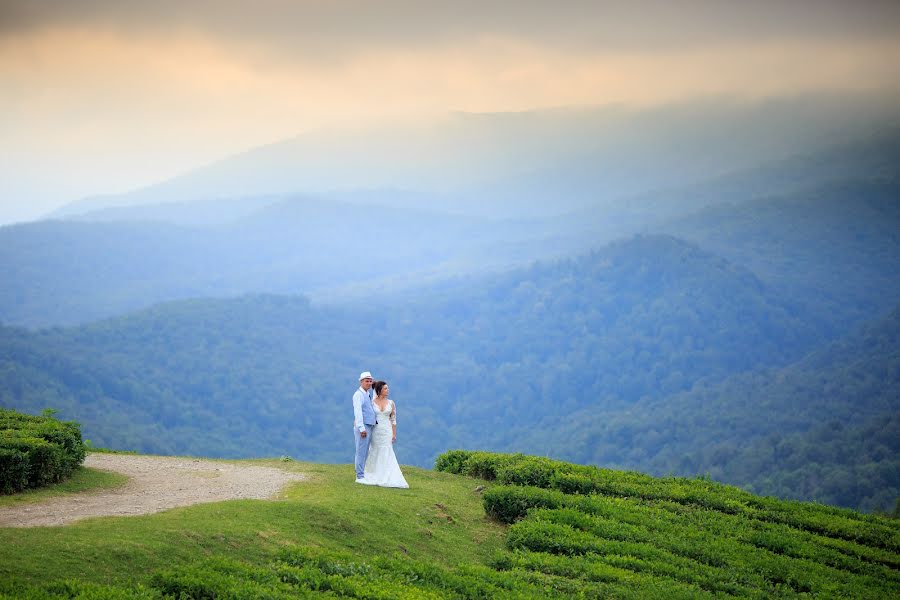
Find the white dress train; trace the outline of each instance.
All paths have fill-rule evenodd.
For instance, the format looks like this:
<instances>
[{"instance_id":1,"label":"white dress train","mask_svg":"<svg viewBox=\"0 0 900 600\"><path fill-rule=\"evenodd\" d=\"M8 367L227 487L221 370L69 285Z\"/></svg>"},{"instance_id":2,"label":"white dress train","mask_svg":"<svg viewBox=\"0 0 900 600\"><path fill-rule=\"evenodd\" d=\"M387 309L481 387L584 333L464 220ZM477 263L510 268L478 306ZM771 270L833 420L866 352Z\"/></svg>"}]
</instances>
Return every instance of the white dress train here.
<instances>
[{"instance_id":1,"label":"white dress train","mask_svg":"<svg viewBox=\"0 0 900 600\"><path fill-rule=\"evenodd\" d=\"M409 487L401 471L393 449L392 438L393 434L392 425L396 423L394 402L389 400L383 412L373 403L376 414L377 423L374 427L365 466L365 477L366 483L383 487L404 488Z\"/></svg>"}]
</instances>

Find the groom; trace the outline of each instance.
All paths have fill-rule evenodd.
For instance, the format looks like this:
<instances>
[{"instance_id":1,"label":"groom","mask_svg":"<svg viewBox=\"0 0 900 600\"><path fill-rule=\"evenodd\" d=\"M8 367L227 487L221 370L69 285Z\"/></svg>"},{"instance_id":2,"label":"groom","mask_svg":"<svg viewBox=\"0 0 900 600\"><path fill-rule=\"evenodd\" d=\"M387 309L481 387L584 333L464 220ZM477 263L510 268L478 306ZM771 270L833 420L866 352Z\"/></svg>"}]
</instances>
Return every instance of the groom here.
<instances>
[{"instance_id":1,"label":"groom","mask_svg":"<svg viewBox=\"0 0 900 600\"><path fill-rule=\"evenodd\" d=\"M377 424L375 413L370 393L373 383L373 378L370 372L366 371L359 375L360 386L354 394L352 399L354 415L354 432L356 444L355 466L356 472L356 483L368 484L364 477L364 470L373 427Z\"/></svg>"}]
</instances>

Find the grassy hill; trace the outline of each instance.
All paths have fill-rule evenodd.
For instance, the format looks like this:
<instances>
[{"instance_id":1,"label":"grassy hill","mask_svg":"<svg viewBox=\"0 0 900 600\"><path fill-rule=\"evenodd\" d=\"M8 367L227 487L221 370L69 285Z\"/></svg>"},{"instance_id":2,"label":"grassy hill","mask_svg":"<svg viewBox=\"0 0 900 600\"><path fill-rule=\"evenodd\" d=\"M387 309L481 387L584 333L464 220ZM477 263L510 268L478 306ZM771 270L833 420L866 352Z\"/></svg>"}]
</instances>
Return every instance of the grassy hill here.
<instances>
[{"instance_id":1,"label":"grassy hill","mask_svg":"<svg viewBox=\"0 0 900 600\"><path fill-rule=\"evenodd\" d=\"M58 528L0 529L0 598L157 598L161 597L298 598L329 591L334 597L377 598L537 598L608 597L622 598L795 597L801 594L883 599L900 594L900 525L894 520L826 506L765 498L701 479L663 478L579 466L534 457L455 451L440 456L436 471L405 467L410 490L393 490L354 485L351 466L257 460L251 462L300 471L312 478L288 487L279 499L267 501L233 501L201 505L140 517L94 519Z\"/></svg>"}]
</instances>

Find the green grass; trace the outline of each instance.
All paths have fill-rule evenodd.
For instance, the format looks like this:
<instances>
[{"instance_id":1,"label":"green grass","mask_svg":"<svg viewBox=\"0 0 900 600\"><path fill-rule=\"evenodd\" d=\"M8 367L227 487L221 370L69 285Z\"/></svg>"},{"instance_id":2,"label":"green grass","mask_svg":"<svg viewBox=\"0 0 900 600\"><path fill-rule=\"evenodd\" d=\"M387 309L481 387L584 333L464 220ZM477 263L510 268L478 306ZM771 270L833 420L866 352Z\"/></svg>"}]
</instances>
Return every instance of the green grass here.
<instances>
[{"instance_id":1,"label":"green grass","mask_svg":"<svg viewBox=\"0 0 900 600\"><path fill-rule=\"evenodd\" d=\"M70 579L103 584L128 585L147 582L151 572L217 556L261 566L269 564L284 547L304 546L349 553L360 558L400 556L452 566L460 562L486 562L489 556L503 546L507 528L485 517L480 494L474 491L479 481L444 473L403 467L411 488L405 491L354 484L352 466L285 462L275 459L244 462L306 473L310 479L287 486L280 499L271 500L241 500L197 505L145 516L94 518L66 526L19 529L0 527L0 587Z\"/></svg>"},{"instance_id":2,"label":"green grass","mask_svg":"<svg viewBox=\"0 0 900 600\"><path fill-rule=\"evenodd\" d=\"M49 499L87 492L115 488L124 484L128 478L120 474L84 467L79 467L70 478L60 483L54 484L41 488L26 490L19 493L7 495L0 495L0 508L39 502Z\"/></svg>"}]
</instances>

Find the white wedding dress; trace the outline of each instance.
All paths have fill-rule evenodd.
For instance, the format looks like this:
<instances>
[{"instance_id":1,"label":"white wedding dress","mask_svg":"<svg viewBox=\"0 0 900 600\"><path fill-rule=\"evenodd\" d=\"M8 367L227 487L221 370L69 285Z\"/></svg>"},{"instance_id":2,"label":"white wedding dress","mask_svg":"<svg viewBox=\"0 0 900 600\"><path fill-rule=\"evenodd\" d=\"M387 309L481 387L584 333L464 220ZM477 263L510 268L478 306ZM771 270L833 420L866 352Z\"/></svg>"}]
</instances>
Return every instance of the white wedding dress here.
<instances>
[{"instance_id":1,"label":"white wedding dress","mask_svg":"<svg viewBox=\"0 0 900 600\"><path fill-rule=\"evenodd\" d=\"M364 471L364 478L366 483L385 487L402 488L409 487L401 471L393 449L392 436L393 436L392 423L397 422L390 416L394 409L394 402L389 399L384 411L380 410L377 405L373 402L377 422L373 430Z\"/></svg>"}]
</instances>

